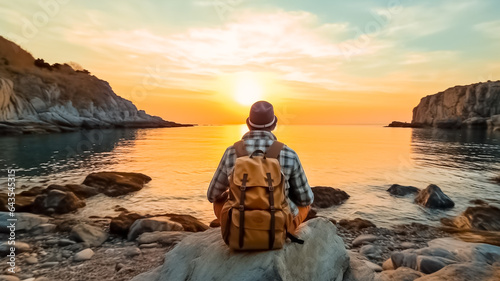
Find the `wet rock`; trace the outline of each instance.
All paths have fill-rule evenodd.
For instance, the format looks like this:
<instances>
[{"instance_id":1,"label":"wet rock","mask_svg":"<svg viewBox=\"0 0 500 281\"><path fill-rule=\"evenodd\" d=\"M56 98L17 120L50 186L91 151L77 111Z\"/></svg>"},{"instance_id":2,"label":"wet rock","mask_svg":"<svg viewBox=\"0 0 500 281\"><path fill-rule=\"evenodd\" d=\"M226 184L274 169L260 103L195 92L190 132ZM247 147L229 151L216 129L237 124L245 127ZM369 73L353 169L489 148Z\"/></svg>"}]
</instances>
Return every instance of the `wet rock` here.
<instances>
[{"instance_id":1,"label":"wet rock","mask_svg":"<svg viewBox=\"0 0 500 281\"><path fill-rule=\"evenodd\" d=\"M488 264L490 265L500 261L500 247L485 244L475 243L469 243L450 238L440 238L428 242L429 246L418 250L411 249L393 253L391 258L394 268L407 267L427 274L431 274L437 271L441 271L452 264L463 263L475 264L476 263Z\"/></svg>"},{"instance_id":2,"label":"wet rock","mask_svg":"<svg viewBox=\"0 0 500 281\"><path fill-rule=\"evenodd\" d=\"M359 218L355 218L354 220L349 220L343 219L339 221L339 225L349 230L359 231L366 228L373 227L377 227L373 223L367 220Z\"/></svg>"},{"instance_id":3,"label":"wet rock","mask_svg":"<svg viewBox=\"0 0 500 281\"><path fill-rule=\"evenodd\" d=\"M350 197L346 192L336 188L321 186L312 187L312 191L314 195L314 201L311 207L322 208L328 208L333 206L342 204L346 200Z\"/></svg>"},{"instance_id":4,"label":"wet rock","mask_svg":"<svg viewBox=\"0 0 500 281\"><path fill-rule=\"evenodd\" d=\"M179 223L172 220L168 217L164 216L155 217L147 218L136 220L130 228L127 238L130 241L134 240L141 234L145 232L164 231L180 231L184 230L183 226Z\"/></svg>"},{"instance_id":5,"label":"wet rock","mask_svg":"<svg viewBox=\"0 0 500 281\"><path fill-rule=\"evenodd\" d=\"M38 195L42 194L45 189L45 187L41 186L37 186L33 187L28 190L23 191L19 193L19 195L24 196L31 196L36 197Z\"/></svg>"},{"instance_id":6,"label":"wet rock","mask_svg":"<svg viewBox=\"0 0 500 281\"><path fill-rule=\"evenodd\" d=\"M372 281L376 277L374 269L370 267L367 263L370 263L367 259L360 254L352 251L347 251L350 259L349 264L349 268L344 276L343 281L361 281L368 280Z\"/></svg>"},{"instance_id":7,"label":"wet rock","mask_svg":"<svg viewBox=\"0 0 500 281\"><path fill-rule=\"evenodd\" d=\"M73 256L73 261L77 262L81 261L85 261L90 259L93 257L94 253L94 251L89 248L87 248L75 254L74 258Z\"/></svg>"},{"instance_id":8,"label":"wet rock","mask_svg":"<svg viewBox=\"0 0 500 281\"><path fill-rule=\"evenodd\" d=\"M21 280L17 277L12 275L0 275L0 281L19 281Z\"/></svg>"},{"instance_id":9,"label":"wet rock","mask_svg":"<svg viewBox=\"0 0 500 281\"><path fill-rule=\"evenodd\" d=\"M176 244L189 235L189 233L181 231L157 231L153 232L146 232L140 235L137 239L138 244L145 244L158 243L165 246Z\"/></svg>"},{"instance_id":10,"label":"wet rock","mask_svg":"<svg viewBox=\"0 0 500 281\"><path fill-rule=\"evenodd\" d=\"M59 262L55 261L48 261L50 262L45 262L41 264L40 265L41 268L48 268L53 267L59 265Z\"/></svg>"},{"instance_id":11,"label":"wet rock","mask_svg":"<svg viewBox=\"0 0 500 281\"><path fill-rule=\"evenodd\" d=\"M75 241L88 243L89 247L94 247L99 246L105 242L108 238L108 234L104 231L97 227L81 223L73 227L70 234L70 238L75 240Z\"/></svg>"},{"instance_id":12,"label":"wet rock","mask_svg":"<svg viewBox=\"0 0 500 281\"><path fill-rule=\"evenodd\" d=\"M16 212L29 212L31 211L35 201L35 197L31 196L26 196L18 194L17 194L15 198L15 205L14 207ZM9 211L8 204L8 199L9 197L7 193L0 193L0 211L4 212L8 212Z\"/></svg>"},{"instance_id":13,"label":"wet rock","mask_svg":"<svg viewBox=\"0 0 500 281\"><path fill-rule=\"evenodd\" d=\"M425 274L431 274L441 269L450 264L456 263L455 261L440 257L418 256L416 261L417 263L417 267L419 271Z\"/></svg>"},{"instance_id":14,"label":"wet rock","mask_svg":"<svg viewBox=\"0 0 500 281\"><path fill-rule=\"evenodd\" d=\"M500 176L493 178L493 181L497 182L495 183L500 183Z\"/></svg>"},{"instance_id":15,"label":"wet rock","mask_svg":"<svg viewBox=\"0 0 500 281\"><path fill-rule=\"evenodd\" d=\"M126 237L128 233L130 228L132 225L136 220L144 218L145 217L136 213L129 213L128 211L124 211L121 213L116 217L111 220L110 225L110 233L118 234L124 237Z\"/></svg>"},{"instance_id":16,"label":"wet rock","mask_svg":"<svg viewBox=\"0 0 500 281\"><path fill-rule=\"evenodd\" d=\"M325 218L316 218L305 223L297 235L306 241L303 245L295 243L287 243L284 249L271 251L252 252L254 253L232 251L223 242L219 229L210 229L206 231L192 234L181 242L165 256L165 263L159 268L150 272L138 275L131 280L137 281L168 280L294 280L342 280L349 266L349 258L342 240L336 233L336 227Z\"/></svg>"},{"instance_id":17,"label":"wet rock","mask_svg":"<svg viewBox=\"0 0 500 281\"><path fill-rule=\"evenodd\" d=\"M48 224L41 224L35 227L31 230L30 231L31 234L36 235L40 235L42 234L54 232L57 226L54 224L46 223Z\"/></svg>"},{"instance_id":18,"label":"wet rock","mask_svg":"<svg viewBox=\"0 0 500 281\"><path fill-rule=\"evenodd\" d=\"M214 219L214 220L210 222L209 227L213 228L220 227L220 223L219 219Z\"/></svg>"},{"instance_id":19,"label":"wet rock","mask_svg":"<svg viewBox=\"0 0 500 281\"><path fill-rule=\"evenodd\" d=\"M383 270L394 270L394 266L392 262L392 259L390 258L386 260L382 265Z\"/></svg>"},{"instance_id":20,"label":"wet rock","mask_svg":"<svg viewBox=\"0 0 500 281\"><path fill-rule=\"evenodd\" d=\"M140 244L139 247L141 249L158 248L162 246L161 245L157 243L151 243L147 244Z\"/></svg>"},{"instance_id":21,"label":"wet rock","mask_svg":"<svg viewBox=\"0 0 500 281\"><path fill-rule=\"evenodd\" d=\"M36 257L32 256L31 256L27 258L26 258L25 262L30 265L36 264L38 263L38 259Z\"/></svg>"},{"instance_id":22,"label":"wet rock","mask_svg":"<svg viewBox=\"0 0 500 281\"><path fill-rule=\"evenodd\" d=\"M79 185L78 184L56 185L55 184L47 186L47 191L54 190L58 190L66 192L73 192L79 199L83 199L91 197L96 195L100 193L99 192L97 188L89 186L83 184Z\"/></svg>"},{"instance_id":23,"label":"wet rock","mask_svg":"<svg viewBox=\"0 0 500 281\"><path fill-rule=\"evenodd\" d=\"M372 245L365 245L360 248L360 254L368 258L380 258L382 254L383 251L381 247L380 246Z\"/></svg>"},{"instance_id":24,"label":"wet rock","mask_svg":"<svg viewBox=\"0 0 500 281\"><path fill-rule=\"evenodd\" d=\"M124 253L126 257L134 257L140 255L141 255L141 250L139 248L135 247L128 247L130 248L126 248Z\"/></svg>"},{"instance_id":25,"label":"wet rock","mask_svg":"<svg viewBox=\"0 0 500 281\"><path fill-rule=\"evenodd\" d=\"M9 253L10 253L10 248L13 247L16 249L16 254L17 254L30 251L31 250L31 246L25 242L17 241L16 240L15 245L9 245L8 242L4 242L0 244L0 254L3 256Z\"/></svg>"},{"instance_id":26,"label":"wet rock","mask_svg":"<svg viewBox=\"0 0 500 281\"><path fill-rule=\"evenodd\" d=\"M479 199L474 199L476 200L471 200L468 202L474 205L486 206L489 204L483 200Z\"/></svg>"},{"instance_id":27,"label":"wet rock","mask_svg":"<svg viewBox=\"0 0 500 281\"><path fill-rule=\"evenodd\" d=\"M38 213L46 214L50 214L55 213L62 214L74 211L85 206L85 202L79 199L71 192L66 192L58 190L50 190L45 194L37 196L33 208L33 212Z\"/></svg>"},{"instance_id":28,"label":"wet rock","mask_svg":"<svg viewBox=\"0 0 500 281\"><path fill-rule=\"evenodd\" d=\"M405 267L401 267L395 270L385 270L374 280L377 281L412 281L424 276L424 274L415 270Z\"/></svg>"},{"instance_id":29,"label":"wet rock","mask_svg":"<svg viewBox=\"0 0 500 281\"><path fill-rule=\"evenodd\" d=\"M400 245L400 247L404 249L416 248L419 246L415 244L416 243L408 242L402 242Z\"/></svg>"},{"instance_id":30,"label":"wet rock","mask_svg":"<svg viewBox=\"0 0 500 281\"><path fill-rule=\"evenodd\" d=\"M363 234L354 239L352 243L354 247L355 247L368 243L381 239L377 236L372 234Z\"/></svg>"},{"instance_id":31,"label":"wet rock","mask_svg":"<svg viewBox=\"0 0 500 281\"><path fill-rule=\"evenodd\" d=\"M452 219L442 219L441 222L445 225L462 229L473 230L500 231L500 209L494 206L488 205L480 205L482 206L469 207L459 216Z\"/></svg>"},{"instance_id":32,"label":"wet rock","mask_svg":"<svg viewBox=\"0 0 500 281\"><path fill-rule=\"evenodd\" d=\"M394 184L387 190L391 195L398 196L405 196L411 194L418 194L420 190L419 188L411 186L403 186L398 184Z\"/></svg>"},{"instance_id":33,"label":"wet rock","mask_svg":"<svg viewBox=\"0 0 500 281\"><path fill-rule=\"evenodd\" d=\"M417 281L440 281L447 280L468 281L470 280L493 281L497 280L500 275L500 264L495 264L493 265L481 263L462 263L456 264L449 265L438 271L433 274L422 277Z\"/></svg>"},{"instance_id":34,"label":"wet rock","mask_svg":"<svg viewBox=\"0 0 500 281\"><path fill-rule=\"evenodd\" d=\"M420 191L415 199L415 203L430 208L437 208L441 209L450 208L454 207L454 202L445 194L442 191L439 187L431 183L426 189Z\"/></svg>"},{"instance_id":35,"label":"wet rock","mask_svg":"<svg viewBox=\"0 0 500 281\"><path fill-rule=\"evenodd\" d=\"M171 220L178 223L182 225L184 231L193 232L205 231L209 228L208 226L204 224L194 217L190 215L168 214L163 215L167 217Z\"/></svg>"},{"instance_id":36,"label":"wet rock","mask_svg":"<svg viewBox=\"0 0 500 281\"><path fill-rule=\"evenodd\" d=\"M66 246L76 244L76 242L72 240L66 239L62 238L64 239L59 239L58 241L58 245L63 246L63 247Z\"/></svg>"},{"instance_id":37,"label":"wet rock","mask_svg":"<svg viewBox=\"0 0 500 281\"><path fill-rule=\"evenodd\" d=\"M92 173L87 176L83 183L85 185L97 188L99 192L112 197L128 194L128 193L141 190L145 184L152 180L149 176L139 173L110 172L99 172L97 173Z\"/></svg>"}]
</instances>

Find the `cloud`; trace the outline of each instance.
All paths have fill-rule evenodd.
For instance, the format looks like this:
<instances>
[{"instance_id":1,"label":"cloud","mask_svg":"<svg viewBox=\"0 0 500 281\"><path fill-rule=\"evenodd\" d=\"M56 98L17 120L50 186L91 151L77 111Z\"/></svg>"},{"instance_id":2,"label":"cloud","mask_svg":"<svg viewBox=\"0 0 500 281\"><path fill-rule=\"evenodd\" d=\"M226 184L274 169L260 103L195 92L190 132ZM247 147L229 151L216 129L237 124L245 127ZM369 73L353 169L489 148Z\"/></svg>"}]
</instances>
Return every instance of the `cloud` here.
<instances>
[{"instance_id":1,"label":"cloud","mask_svg":"<svg viewBox=\"0 0 500 281\"><path fill-rule=\"evenodd\" d=\"M489 21L480 23L475 25L474 28L478 31L484 34L489 37L496 39L500 39L500 20L495 20L493 21Z\"/></svg>"}]
</instances>

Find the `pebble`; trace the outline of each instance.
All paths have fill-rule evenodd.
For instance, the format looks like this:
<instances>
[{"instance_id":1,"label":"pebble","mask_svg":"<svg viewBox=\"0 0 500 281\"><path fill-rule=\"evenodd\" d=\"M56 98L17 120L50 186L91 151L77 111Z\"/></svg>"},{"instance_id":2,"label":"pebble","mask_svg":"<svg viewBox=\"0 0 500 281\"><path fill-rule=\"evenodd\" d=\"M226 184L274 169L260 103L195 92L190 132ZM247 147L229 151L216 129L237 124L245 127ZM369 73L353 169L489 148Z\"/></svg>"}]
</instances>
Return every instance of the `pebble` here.
<instances>
[{"instance_id":1,"label":"pebble","mask_svg":"<svg viewBox=\"0 0 500 281\"><path fill-rule=\"evenodd\" d=\"M55 224L45 223L46 224L41 224L37 226L32 230L30 232L34 235L38 235L46 233L54 232L55 228L56 230L56 226Z\"/></svg>"},{"instance_id":2,"label":"pebble","mask_svg":"<svg viewBox=\"0 0 500 281\"><path fill-rule=\"evenodd\" d=\"M379 239L380 239L380 237L370 234L363 234L354 239L353 243L352 243L354 247L358 246L375 241Z\"/></svg>"},{"instance_id":3,"label":"pebble","mask_svg":"<svg viewBox=\"0 0 500 281\"><path fill-rule=\"evenodd\" d=\"M58 239L48 239L50 240L46 240L45 243L47 245L56 245L60 242L59 241Z\"/></svg>"},{"instance_id":4,"label":"pebble","mask_svg":"<svg viewBox=\"0 0 500 281\"><path fill-rule=\"evenodd\" d=\"M75 254L74 258L73 256L73 261L77 262L80 261L85 261L91 259L94 254L94 251L89 248L87 248Z\"/></svg>"},{"instance_id":5,"label":"pebble","mask_svg":"<svg viewBox=\"0 0 500 281\"><path fill-rule=\"evenodd\" d=\"M66 246L76 244L76 242L72 240L68 239L60 239L58 243L59 243L60 246Z\"/></svg>"},{"instance_id":6,"label":"pebble","mask_svg":"<svg viewBox=\"0 0 500 281\"><path fill-rule=\"evenodd\" d=\"M55 261L48 261L50 262L45 262L41 264L40 265L41 269L42 268L52 267L55 266L59 264L59 262Z\"/></svg>"},{"instance_id":7,"label":"pebble","mask_svg":"<svg viewBox=\"0 0 500 281\"><path fill-rule=\"evenodd\" d=\"M32 265L32 264L36 264L38 263L38 259L36 257L32 256L25 259L26 263Z\"/></svg>"},{"instance_id":8,"label":"pebble","mask_svg":"<svg viewBox=\"0 0 500 281\"><path fill-rule=\"evenodd\" d=\"M125 249L125 256L128 257L133 257L139 255L141 255L141 252L139 248L135 247L130 247Z\"/></svg>"},{"instance_id":9,"label":"pebble","mask_svg":"<svg viewBox=\"0 0 500 281\"><path fill-rule=\"evenodd\" d=\"M69 250L62 250L61 253L64 258L68 258L72 256L73 252Z\"/></svg>"},{"instance_id":10,"label":"pebble","mask_svg":"<svg viewBox=\"0 0 500 281\"><path fill-rule=\"evenodd\" d=\"M0 281L20 281L20 279L18 277L10 275L0 275Z\"/></svg>"},{"instance_id":11,"label":"pebble","mask_svg":"<svg viewBox=\"0 0 500 281\"><path fill-rule=\"evenodd\" d=\"M150 243L148 244L142 244L138 247L141 248L157 248L161 246L157 243Z\"/></svg>"},{"instance_id":12,"label":"pebble","mask_svg":"<svg viewBox=\"0 0 500 281\"><path fill-rule=\"evenodd\" d=\"M415 243L409 242L404 242L400 244L400 247L404 249L416 248L418 247Z\"/></svg>"}]
</instances>

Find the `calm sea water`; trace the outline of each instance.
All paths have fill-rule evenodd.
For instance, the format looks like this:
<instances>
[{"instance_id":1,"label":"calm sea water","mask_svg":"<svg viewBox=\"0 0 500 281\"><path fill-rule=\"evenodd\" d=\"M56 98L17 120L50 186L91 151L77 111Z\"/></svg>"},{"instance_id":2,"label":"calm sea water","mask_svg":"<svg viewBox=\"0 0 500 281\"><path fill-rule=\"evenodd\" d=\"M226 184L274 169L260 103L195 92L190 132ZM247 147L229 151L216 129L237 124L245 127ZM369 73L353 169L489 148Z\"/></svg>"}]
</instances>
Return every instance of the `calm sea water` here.
<instances>
[{"instance_id":1,"label":"calm sea water","mask_svg":"<svg viewBox=\"0 0 500 281\"><path fill-rule=\"evenodd\" d=\"M350 194L351 198L343 205L322 210L320 214L337 219L361 217L372 221L380 226L414 222L437 224L441 217L455 215L466 209L471 199L480 199L494 203L500 203L500 186L490 180L500 174L500 132L472 131L455 131L424 129L386 128L378 126L280 126L275 133L278 138L297 151L303 164L311 186L323 185L339 188ZM101 215L114 215L113 206L120 205L130 210L142 213L159 213L172 212L192 215L208 223L214 218L211 205L206 199L206 190L224 150L246 132L246 126L205 126L186 128L99 130L60 134L7 137L0 138L0 166L4 172L0 177L2 189L6 188L7 168L15 168L19 190L38 185L46 186L53 183L81 183L87 174L98 171L140 172L148 175L154 179L140 192L117 198L111 198L101 195L87 199L87 207L77 212L80 216ZM385 190L394 183L424 188L431 183L436 184L456 202L456 208L447 211L429 210L413 204L411 198L393 198Z\"/></svg>"}]
</instances>

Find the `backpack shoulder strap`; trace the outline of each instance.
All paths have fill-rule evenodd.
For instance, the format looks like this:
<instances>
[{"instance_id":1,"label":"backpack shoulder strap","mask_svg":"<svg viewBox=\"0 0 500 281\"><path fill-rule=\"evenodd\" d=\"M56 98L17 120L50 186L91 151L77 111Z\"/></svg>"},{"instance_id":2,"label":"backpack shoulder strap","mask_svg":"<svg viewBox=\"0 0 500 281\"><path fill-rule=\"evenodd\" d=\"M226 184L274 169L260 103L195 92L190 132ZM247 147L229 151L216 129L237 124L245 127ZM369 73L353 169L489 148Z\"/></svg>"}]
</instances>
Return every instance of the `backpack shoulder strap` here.
<instances>
[{"instance_id":1,"label":"backpack shoulder strap","mask_svg":"<svg viewBox=\"0 0 500 281\"><path fill-rule=\"evenodd\" d=\"M284 148L285 144L277 141L275 141L268 149L266 152L266 157L279 159L278 158L281 151Z\"/></svg>"},{"instance_id":2,"label":"backpack shoulder strap","mask_svg":"<svg viewBox=\"0 0 500 281\"><path fill-rule=\"evenodd\" d=\"M246 150L245 144L243 140L241 140L239 141L234 143L233 147L235 148L236 156L239 157L248 156L248 154Z\"/></svg>"}]
</instances>

